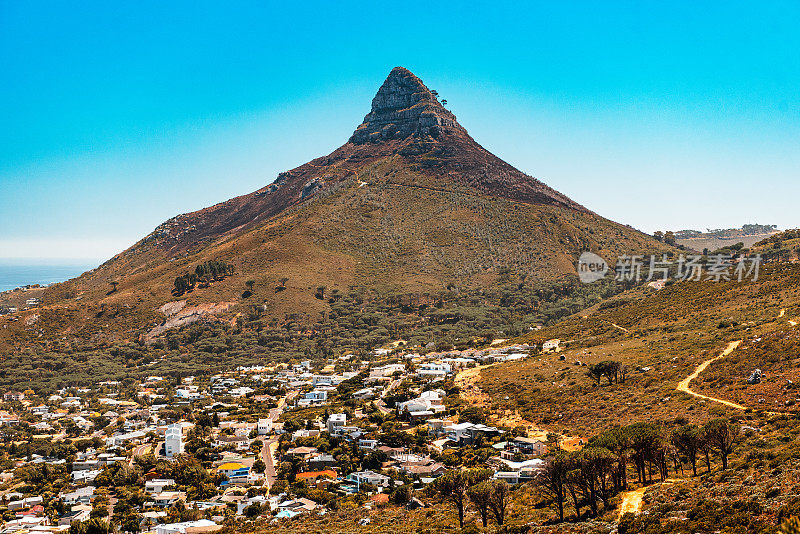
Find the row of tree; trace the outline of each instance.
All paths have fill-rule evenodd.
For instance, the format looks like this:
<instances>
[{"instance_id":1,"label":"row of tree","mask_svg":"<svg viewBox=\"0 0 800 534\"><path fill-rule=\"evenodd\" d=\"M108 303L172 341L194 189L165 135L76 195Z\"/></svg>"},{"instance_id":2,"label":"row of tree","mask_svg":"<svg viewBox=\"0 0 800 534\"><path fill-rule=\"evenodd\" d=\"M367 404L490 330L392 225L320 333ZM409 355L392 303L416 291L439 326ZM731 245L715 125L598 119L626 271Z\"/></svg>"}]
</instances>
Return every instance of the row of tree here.
<instances>
[{"instance_id":1,"label":"row of tree","mask_svg":"<svg viewBox=\"0 0 800 534\"><path fill-rule=\"evenodd\" d=\"M212 260L207 262L197 265L194 271L177 277L174 282L173 294L179 296L194 289L197 284L208 284L215 281L221 280L233 273L233 266L221 260Z\"/></svg>"},{"instance_id":2,"label":"row of tree","mask_svg":"<svg viewBox=\"0 0 800 534\"><path fill-rule=\"evenodd\" d=\"M505 481L499 480L492 480L492 469L471 469L461 470L455 469L446 472L436 480L434 487L444 500L449 501L457 511L460 529L464 529L466 507L471 503L480 516L483 527L487 527L491 517L499 527L503 526L511 498L509 485Z\"/></svg>"},{"instance_id":3,"label":"row of tree","mask_svg":"<svg viewBox=\"0 0 800 534\"><path fill-rule=\"evenodd\" d=\"M707 468L711 470L711 453L717 453L724 469L728 469L728 458L741 434L740 427L722 418L710 421L701 427L693 424L682 425L669 432L662 423L641 422L608 430L589 441L584 449L576 452L556 451L548 457L536 480L537 484L553 501L557 508L559 520L564 521L564 506L568 499L572 501L577 517L581 515L581 506L587 506L591 516L598 516L600 502L607 510L610 497L628 488L628 467L632 466L641 485L653 482L653 475L656 471L662 481L667 478L671 467L676 473L683 472L684 461L692 466L693 475L697 475L697 460L700 454L704 454Z\"/></svg>"},{"instance_id":4,"label":"row of tree","mask_svg":"<svg viewBox=\"0 0 800 534\"><path fill-rule=\"evenodd\" d=\"M603 361L589 366L588 368L587 375L595 380L599 387L601 379L605 377L610 385L614 383L624 383L629 370L628 366L617 361L612 361Z\"/></svg>"}]
</instances>

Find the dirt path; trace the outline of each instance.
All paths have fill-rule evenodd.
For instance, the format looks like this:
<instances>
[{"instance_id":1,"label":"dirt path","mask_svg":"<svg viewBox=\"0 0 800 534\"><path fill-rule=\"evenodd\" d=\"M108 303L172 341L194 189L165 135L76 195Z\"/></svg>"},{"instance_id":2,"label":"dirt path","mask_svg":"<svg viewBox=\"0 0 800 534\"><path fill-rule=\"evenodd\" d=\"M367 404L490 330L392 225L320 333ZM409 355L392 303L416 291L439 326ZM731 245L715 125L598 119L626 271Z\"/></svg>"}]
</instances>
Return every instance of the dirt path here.
<instances>
[{"instance_id":1,"label":"dirt path","mask_svg":"<svg viewBox=\"0 0 800 534\"><path fill-rule=\"evenodd\" d=\"M613 327L625 332L626 333L630 333L628 329L620 326L614 323L610 323Z\"/></svg>"},{"instance_id":2,"label":"dirt path","mask_svg":"<svg viewBox=\"0 0 800 534\"><path fill-rule=\"evenodd\" d=\"M690 382L694 379L708 367L711 363L728 355L739 346L742 340L739 340L730 342L723 352L719 355L702 363L695 368L694 372L678 384L677 390L699 398L722 404L736 409L745 410L745 406L718 398L711 397L697 393L690 389Z\"/></svg>"},{"instance_id":3,"label":"dirt path","mask_svg":"<svg viewBox=\"0 0 800 534\"><path fill-rule=\"evenodd\" d=\"M626 513L638 513L641 509L644 494L646 491L647 487L643 487L636 490L623 493L619 512L618 519L622 517Z\"/></svg>"},{"instance_id":4,"label":"dirt path","mask_svg":"<svg viewBox=\"0 0 800 534\"><path fill-rule=\"evenodd\" d=\"M469 404L482 407L491 405L491 398L482 391L477 385L482 370L497 364L495 363L486 365L482 365L462 370L458 372L454 380L455 385L459 387L459 393L463 400Z\"/></svg>"},{"instance_id":5,"label":"dirt path","mask_svg":"<svg viewBox=\"0 0 800 534\"><path fill-rule=\"evenodd\" d=\"M702 363L695 368L694 372L678 384L677 390L691 395L700 398L725 405L736 409L745 410L748 407L729 401L704 395L697 393L690 389L690 382L707 368L711 363L728 355L740 345L743 340L731 341L723 352L719 355ZM786 312L786 308L782 308L779 313L778 318L784 317ZM799 323L793 320L787 320L791 326L795 326Z\"/></svg>"},{"instance_id":6,"label":"dirt path","mask_svg":"<svg viewBox=\"0 0 800 534\"><path fill-rule=\"evenodd\" d=\"M459 394L466 403L483 408L491 408L493 399L479 388L478 384L482 370L497 365L495 363L464 369L457 374L453 382L459 387ZM518 409L490 413L489 419L493 425L512 428L522 426L527 429L527 437L538 439L542 441L547 441L548 431L523 417ZM562 436L561 447L567 450L578 450L583 447L579 437Z\"/></svg>"}]
</instances>

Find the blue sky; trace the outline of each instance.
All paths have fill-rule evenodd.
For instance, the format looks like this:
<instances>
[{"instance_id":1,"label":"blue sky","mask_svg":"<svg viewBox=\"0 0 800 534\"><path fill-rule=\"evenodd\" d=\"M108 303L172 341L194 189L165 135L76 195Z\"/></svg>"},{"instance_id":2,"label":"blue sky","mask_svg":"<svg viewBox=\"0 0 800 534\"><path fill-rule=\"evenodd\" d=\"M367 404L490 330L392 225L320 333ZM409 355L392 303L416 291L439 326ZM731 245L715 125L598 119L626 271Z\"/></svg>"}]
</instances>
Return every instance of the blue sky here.
<instances>
[{"instance_id":1,"label":"blue sky","mask_svg":"<svg viewBox=\"0 0 800 534\"><path fill-rule=\"evenodd\" d=\"M76 4L2 1L0 11L0 258L106 258L133 243L167 218L255 190L272 181L277 174L341 146L368 111L372 96L393 66L406 66L439 92L474 138L499 156L606 217L646 230L740 226L747 222L774 223L783 228L800 226L795 203L800 194L800 5L796 2L618 2L468 3L424 2L306 2L297 7L288 2L83 2Z\"/></svg>"}]
</instances>

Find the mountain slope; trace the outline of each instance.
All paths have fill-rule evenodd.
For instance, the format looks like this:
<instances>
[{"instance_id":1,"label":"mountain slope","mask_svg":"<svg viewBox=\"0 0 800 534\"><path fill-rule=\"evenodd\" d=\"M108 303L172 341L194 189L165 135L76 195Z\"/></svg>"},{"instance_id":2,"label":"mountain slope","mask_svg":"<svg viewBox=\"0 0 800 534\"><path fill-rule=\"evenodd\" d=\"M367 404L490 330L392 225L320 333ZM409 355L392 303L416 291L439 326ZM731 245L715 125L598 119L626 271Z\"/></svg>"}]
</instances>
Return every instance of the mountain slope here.
<instances>
[{"instance_id":1,"label":"mountain slope","mask_svg":"<svg viewBox=\"0 0 800 534\"><path fill-rule=\"evenodd\" d=\"M644 234L601 217L486 151L476 142L415 75L400 67L393 69L373 100L371 110L346 144L330 154L280 174L275 182L257 191L165 222L134 246L82 277L47 290L43 302L84 306L86 318L92 317L91 305L140 311L144 323L152 324L155 309L176 298L171 292L176 277L194 270L198 264L216 259L233 265L234 274L182 296L191 304L228 302L231 315L241 310L241 304L261 304L277 317L296 312L315 313L326 310L326 302L314 295L320 287L345 291L355 286L387 293L433 292L447 286L488 287L504 273L513 272L531 280L551 279L574 273L574 263L581 251L590 249L611 259L621 253L667 250L665 246ZM246 299L241 296L247 281L253 281L253 295Z\"/></svg>"}]
</instances>

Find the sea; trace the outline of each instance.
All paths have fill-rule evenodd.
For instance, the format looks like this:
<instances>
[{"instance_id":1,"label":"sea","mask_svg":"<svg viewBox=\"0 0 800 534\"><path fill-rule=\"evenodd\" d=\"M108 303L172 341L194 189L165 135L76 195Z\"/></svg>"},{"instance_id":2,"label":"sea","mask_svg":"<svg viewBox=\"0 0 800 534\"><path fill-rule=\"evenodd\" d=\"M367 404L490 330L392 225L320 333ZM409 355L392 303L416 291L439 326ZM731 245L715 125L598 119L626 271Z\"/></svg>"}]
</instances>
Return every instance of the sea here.
<instances>
[{"instance_id":1,"label":"sea","mask_svg":"<svg viewBox=\"0 0 800 534\"><path fill-rule=\"evenodd\" d=\"M100 262L92 261L63 263L57 262L32 264L19 261L5 261L0 258L0 292L9 290L29 284L39 284L44 286L70 279L98 266Z\"/></svg>"}]
</instances>

